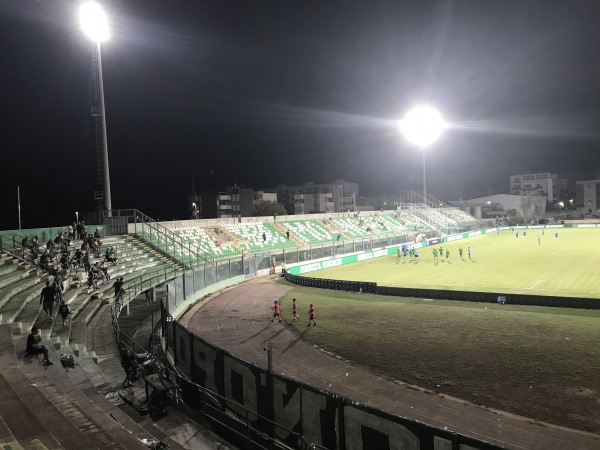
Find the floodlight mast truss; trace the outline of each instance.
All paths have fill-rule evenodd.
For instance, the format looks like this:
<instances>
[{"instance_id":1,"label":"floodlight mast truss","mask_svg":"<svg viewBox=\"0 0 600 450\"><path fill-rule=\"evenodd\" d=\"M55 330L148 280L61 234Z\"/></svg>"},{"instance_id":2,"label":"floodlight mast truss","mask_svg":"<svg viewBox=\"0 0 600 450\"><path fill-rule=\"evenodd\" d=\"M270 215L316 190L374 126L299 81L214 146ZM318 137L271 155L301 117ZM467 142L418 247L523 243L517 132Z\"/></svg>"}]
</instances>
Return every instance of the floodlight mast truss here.
<instances>
[{"instance_id":1,"label":"floodlight mast truss","mask_svg":"<svg viewBox=\"0 0 600 450\"><path fill-rule=\"evenodd\" d=\"M95 119L96 129L97 163L97 173L98 183L103 189L99 192L95 192L95 199L103 204L103 208L107 215L111 216L112 205L107 140L107 132L105 108L103 78L101 51L101 42L108 40L108 26L105 14L100 6L93 2L87 2L80 7L80 19L82 28L85 33L95 44L93 52L93 74L95 106L92 107L92 115Z\"/></svg>"}]
</instances>

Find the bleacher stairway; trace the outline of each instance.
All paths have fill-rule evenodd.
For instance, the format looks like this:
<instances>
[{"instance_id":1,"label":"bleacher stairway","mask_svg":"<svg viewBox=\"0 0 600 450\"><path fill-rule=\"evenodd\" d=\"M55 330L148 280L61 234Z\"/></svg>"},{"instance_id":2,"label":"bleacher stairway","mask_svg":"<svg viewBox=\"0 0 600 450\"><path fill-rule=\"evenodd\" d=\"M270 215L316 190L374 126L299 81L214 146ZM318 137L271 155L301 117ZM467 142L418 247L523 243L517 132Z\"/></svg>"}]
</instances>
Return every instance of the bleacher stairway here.
<instances>
[{"instance_id":1,"label":"bleacher stairway","mask_svg":"<svg viewBox=\"0 0 600 450\"><path fill-rule=\"evenodd\" d=\"M0 448L33 450L52 449L141 449L148 448L140 439L158 440L167 443L171 449L184 448L151 423L141 421L136 410L113 400L124 376L112 332L110 306L112 302L112 281L90 289L77 277L69 277L63 297L70 305L73 313L64 327L58 315L53 320L45 319L39 300L41 290L49 276L9 255L0 254L0 406ZM119 263L108 268L113 280L123 276L126 285L140 275L152 270L173 269L172 264L163 256L145 250L127 238L121 237L103 238L103 248L114 247ZM49 348L50 358L56 364L48 366L42 364L41 357L28 355L25 351L27 335L33 325L41 329L42 343ZM75 355L79 364L73 369L63 368L59 360L59 353Z\"/></svg>"}]
</instances>

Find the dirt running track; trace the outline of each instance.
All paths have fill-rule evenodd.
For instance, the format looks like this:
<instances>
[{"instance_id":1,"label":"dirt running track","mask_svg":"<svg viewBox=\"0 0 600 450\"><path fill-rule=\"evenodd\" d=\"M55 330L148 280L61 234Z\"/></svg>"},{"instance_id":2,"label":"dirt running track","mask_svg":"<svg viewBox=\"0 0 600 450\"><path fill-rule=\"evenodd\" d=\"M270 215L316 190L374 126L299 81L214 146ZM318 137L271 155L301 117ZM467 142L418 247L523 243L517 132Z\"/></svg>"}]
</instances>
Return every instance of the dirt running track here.
<instances>
[{"instance_id":1,"label":"dirt running track","mask_svg":"<svg viewBox=\"0 0 600 450\"><path fill-rule=\"evenodd\" d=\"M529 419L495 411L417 388L398 381L391 381L372 374L364 369L350 365L342 360L317 348L305 341L293 330L282 324L270 322L274 300L280 299L289 291L290 287L266 282L274 279L270 277L253 280L214 296L191 309L180 321L195 334L220 347L246 360L266 368L266 353L262 348L269 342L273 347L274 371L325 390L329 390L365 404L402 416L481 439L494 444L516 449L564 450L577 449L600 449L600 436L546 424L535 424ZM285 320L291 320L290 305L283 305L282 312ZM318 327L326 327L327 323L319 321Z\"/></svg>"}]
</instances>

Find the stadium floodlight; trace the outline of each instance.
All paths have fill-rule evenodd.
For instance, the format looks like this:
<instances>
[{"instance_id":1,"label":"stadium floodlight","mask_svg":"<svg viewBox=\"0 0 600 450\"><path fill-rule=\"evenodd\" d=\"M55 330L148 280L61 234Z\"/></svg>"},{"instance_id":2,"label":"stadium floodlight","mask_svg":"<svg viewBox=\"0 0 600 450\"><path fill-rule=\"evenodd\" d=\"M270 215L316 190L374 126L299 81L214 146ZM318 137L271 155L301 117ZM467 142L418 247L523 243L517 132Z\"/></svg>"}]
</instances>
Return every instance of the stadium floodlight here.
<instances>
[{"instance_id":1,"label":"stadium floodlight","mask_svg":"<svg viewBox=\"0 0 600 450\"><path fill-rule=\"evenodd\" d=\"M440 112L433 108L428 106L417 106L408 112L400 122L400 130L407 141L419 147L422 153L423 159L423 190L425 202L427 197L426 184L425 148L433 144L440 136L447 126Z\"/></svg>"},{"instance_id":2,"label":"stadium floodlight","mask_svg":"<svg viewBox=\"0 0 600 450\"><path fill-rule=\"evenodd\" d=\"M79 16L81 27L85 34L93 41L98 43L106 41L109 37L109 31L107 18L105 13L101 6L97 2L90 1L81 5L79 11Z\"/></svg>"},{"instance_id":3,"label":"stadium floodlight","mask_svg":"<svg viewBox=\"0 0 600 450\"><path fill-rule=\"evenodd\" d=\"M104 209L109 217L112 216L112 207L110 183L109 162L108 156L106 123L103 78L101 56L101 42L105 42L109 37L109 30L107 17L102 7L96 2L90 1L81 5L79 9L79 16L81 28L84 32L96 45L96 55L95 62L97 65L97 78L95 81L98 87L98 107L96 112L93 108L92 114L99 117L101 126L102 146L102 158L103 190L102 197L104 204Z\"/></svg>"}]
</instances>

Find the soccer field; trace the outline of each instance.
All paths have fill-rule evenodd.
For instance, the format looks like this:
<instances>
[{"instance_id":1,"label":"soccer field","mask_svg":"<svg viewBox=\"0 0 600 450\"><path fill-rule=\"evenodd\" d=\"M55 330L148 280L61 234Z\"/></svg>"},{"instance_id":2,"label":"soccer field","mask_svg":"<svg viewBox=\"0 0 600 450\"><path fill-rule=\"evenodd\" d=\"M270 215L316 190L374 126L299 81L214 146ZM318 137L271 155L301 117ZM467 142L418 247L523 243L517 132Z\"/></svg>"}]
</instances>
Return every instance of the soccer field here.
<instances>
[{"instance_id":1,"label":"soccer field","mask_svg":"<svg viewBox=\"0 0 600 450\"><path fill-rule=\"evenodd\" d=\"M493 292L500 294L517 293L521 294L600 298L600 279L597 275L597 264L600 260L600 229L558 229L558 237L554 236L556 229L546 229L544 236L541 229L531 229L523 237L523 230L519 230L519 237L515 238L515 233L508 230L428 247L420 248L418 261L396 262L396 254L309 273L305 275L320 278L375 282L380 285L419 288ZM443 246L444 256L434 263L433 247L438 249ZM471 261L466 253L469 245L472 249ZM461 247L464 252L461 260L458 252ZM444 258L447 248L450 252L449 259Z\"/></svg>"},{"instance_id":2,"label":"soccer field","mask_svg":"<svg viewBox=\"0 0 600 450\"><path fill-rule=\"evenodd\" d=\"M375 373L479 404L564 426L600 433L600 362L598 356L600 345L600 311L574 309L405 298L301 287L294 287L281 302L284 320L306 340L355 364L368 367ZM291 311L292 298L297 298L301 313L301 321L295 322L286 312ZM315 305L317 326L307 328L308 317L306 312L310 303Z\"/></svg>"}]
</instances>

